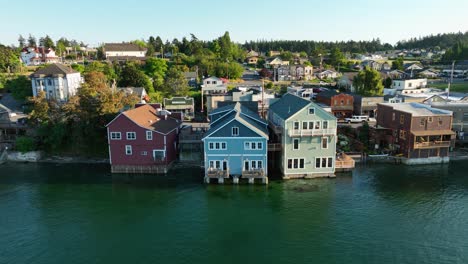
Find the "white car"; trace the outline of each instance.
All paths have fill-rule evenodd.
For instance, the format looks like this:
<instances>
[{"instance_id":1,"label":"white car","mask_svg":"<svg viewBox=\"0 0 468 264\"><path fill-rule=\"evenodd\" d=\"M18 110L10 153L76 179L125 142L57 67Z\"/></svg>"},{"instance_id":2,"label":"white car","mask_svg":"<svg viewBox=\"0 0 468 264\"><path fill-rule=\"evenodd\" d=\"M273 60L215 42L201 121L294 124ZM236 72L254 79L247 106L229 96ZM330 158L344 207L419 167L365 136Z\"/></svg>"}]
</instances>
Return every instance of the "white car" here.
<instances>
[{"instance_id":1,"label":"white car","mask_svg":"<svg viewBox=\"0 0 468 264\"><path fill-rule=\"evenodd\" d=\"M350 123L358 123L370 120L368 116L353 116L350 118L345 118L345 122Z\"/></svg>"}]
</instances>

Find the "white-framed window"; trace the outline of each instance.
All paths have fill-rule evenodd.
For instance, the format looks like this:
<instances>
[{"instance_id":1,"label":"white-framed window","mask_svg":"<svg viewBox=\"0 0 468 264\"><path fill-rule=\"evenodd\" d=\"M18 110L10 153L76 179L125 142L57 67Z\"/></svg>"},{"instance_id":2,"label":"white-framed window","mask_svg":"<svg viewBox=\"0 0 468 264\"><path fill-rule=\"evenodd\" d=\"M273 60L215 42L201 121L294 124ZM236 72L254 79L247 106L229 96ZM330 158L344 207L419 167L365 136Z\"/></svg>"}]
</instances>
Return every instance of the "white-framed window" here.
<instances>
[{"instance_id":1,"label":"white-framed window","mask_svg":"<svg viewBox=\"0 0 468 264\"><path fill-rule=\"evenodd\" d=\"M328 149L328 137L322 137L321 142L322 149Z\"/></svg>"},{"instance_id":2,"label":"white-framed window","mask_svg":"<svg viewBox=\"0 0 468 264\"><path fill-rule=\"evenodd\" d=\"M239 127L232 127L232 136L238 136L239 134Z\"/></svg>"},{"instance_id":3,"label":"white-framed window","mask_svg":"<svg viewBox=\"0 0 468 264\"><path fill-rule=\"evenodd\" d=\"M308 122L306 121L304 122L302 122L302 128L303 130L307 130L308 128Z\"/></svg>"},{"instance_id":4,"label":"white-framed window","mask_svg":"<svg viewBox=\"0 0 468 264\"><path fill-rule=\"evenodd\" d=\"M262 142L257 142L257 149L262 150L263 148L263 146Z\"/></svg>"},{"instance_id":5,"label":"white-framed window","mask_svg":"<svg viewBox=\"0 0 468 264\"><path fill-rule=\"evenodd\" d=\"M296 158L292 159L288 159L287 164L288 169L301 169L305 168L305 159L303 158Z\"/></svg>"},{"instance_id":6,"label":"white-framed window","mask_svg":"<svg viewBox=\"0 0 468 264\"><path fill-rule=\"evenodd\" d=\"M125 147L125 151L126 155L132 155L132 146L130 145L126 145Z\"/></svg>"},{"instance_id":7,"label":"white-framed window","mask_svg":"<svg viewBox=\"0 0 468 264\"><path fill-rule=\"evenodd\" d=\"M262 150L263 148L263 143L261 142L255 141L257 142L245 142L244 145L244 150Z\"/></svg>"},{"instance_id":8,"label":"white-framed window","mask_svg":"<svg viewBox=\"0 0 468 264\"><path fill-rule=\"evenodd\" d=\"M153 139L153 135L152 131L146 131L146 140L152 140Z\"/></svg>"},{"instance_id":9,"label":"white-framed window","mask_svg":"<svg viewBox=\"0 0 468 264\"><path fill-rule=\"evenodd\" d=\"M320 121L316 121L315 124L315 129L320 129L321 125L321 122Z\"/></svg>"},{"instance_id":10,"label":"white-framed window","mask_svg":"<svg viewBox=\"0 0 468 264\"><path fill-rule=\"evenodd\" d=\"M293 139L293 149L295 150L299 150L299 144L300 140L298 139Z\"/></svg>"},{"instance_id":11,"label":"white-framed window","mask_svg":"<svg viewBox=\"0 0 468 264\"><path fill-rule=\"evenodd\" d=\"M126 139L129 140L136 140L136 132L126 132Z\"/></svg>"},{"instance_id":12,"label":"white-framed window","mask_svg":"<svg viewBox=\"0 0 468 264\"><path fill-rule=\"evenodd\" d=\"M227 143L225 142L209 142L208 145L208 149L211 150L226 150L227 148Z\"/></svg>"},{"instance_id":13,"label":"white-framed window","mask_svg":"<svg viewBox=\"0 0 468 264\"><path fill-rule=\"evenodd\" d=\"M299 130L300 128L300 122L298 121L294 121L294 125L293 123L294 127L293 126L294 130Z\"/></svg>"},{"instance_id":14,"label":"white-framed window","mask_svg":"<svg viewBox=\"0 0 468 264\"><path fill-rule=\"evenodd\" d=\"M251 147L249 147L253 150L257 149L256 148L256 142L251 142L250 145L251 143Z\"/></svg>"},{"instance_id":15,"label":"white-framed window","mask_svg":"<svg viewBox=\"0 0 468 264\"><path fill-rule=\"evenodd\" d=\"M148 152L147 154L147 151L142 151L139 153L143 156L147 156Z\"/></svg>"},{"instance_id":16,"label":"white-framed window","mask_svg":"<svg viewBox=\"0 0 468 264\"><path fill-rule=\"evenodd\" d=\"M121 132L110 132L110 139L113 140L121 140Z\"/></svg>"},{"instance_id":17,"label":"white-framed window","mask_svg":"<svg viewBox=\"0 0 468 264\"><path fill-rule=\"evenodd\" d=\"M331 157L317 157L315 160L315 168L329 168L333 167L333 158Z\"/></svg>"},{"instance_id":18,"label":"white-framed window","mask_svg":"<svg viewBox=\"0 0 468 264\"><path fill-rule=\"evenodd\" d=\"M160 150L154 149L153 152L153 159L156 160L164 160L164 159L166 156L166 151L164 150Z\"/></svg>"},{"instance_id":19,"label":"white-framed window","mask_svg":"<svg viewBox=\"0 0 468 264\"><path fill-rule=\"evenodd\" d=\"M309 108L308 111L309 115L314 115L315 113L315 108Z\"/></svg>"},{"instance_id":20,"label":"white-framed window","mask_svg":"<svg viewBox=\"0 0 468 264\"><path fill-rule=\"evenodd\" d=\"M323 121L322 124L322 128L324 129L328 129L328 121Z\"/></svg>"}]
</instances>

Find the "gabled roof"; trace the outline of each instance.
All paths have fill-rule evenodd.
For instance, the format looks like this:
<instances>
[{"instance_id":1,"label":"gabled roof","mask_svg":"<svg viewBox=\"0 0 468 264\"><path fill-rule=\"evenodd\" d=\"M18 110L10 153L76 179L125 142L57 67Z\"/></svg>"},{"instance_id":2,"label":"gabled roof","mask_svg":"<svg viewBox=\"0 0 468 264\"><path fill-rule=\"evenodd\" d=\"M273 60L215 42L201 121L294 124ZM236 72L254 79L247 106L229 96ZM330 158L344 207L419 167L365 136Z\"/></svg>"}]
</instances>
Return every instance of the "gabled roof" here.
<instances>
[{"instance_id":1,"label":"gabled roof","mask_svg":"<svg viewBox=\"0 0 468 264\"><path fill-rule=\"evenodd\" d=\"M259 135L263 137L268 138L268 131L266 127L266 122L260 118L258 114L251 111L247 108L242 106L238 101L236 104L226 106L221 109L218 113L226 112L226 115L218 119L211 124L210 123L210 128L207 132L204 137L205 138L209 136L217 131L229 123L235 120L247 127Z\"/></svg>"},{"instance_id":2,"label":"gabled roof","mask_svg":"<svg viewBox=\"0 0 468 264\"><path fill-rule=\"evenodd\" d=\"M106 43L104 46L104 50L107 51L145 51L148 49L139 46L139 45L132 43Z\"/></svg>"},{"instance_id":3,"label":"gabled roof","mask_svg":"<svg viewBox=\"0 0 468 264\"><path fill-rule=\"evenodd\" d=\"M157 110L150 105L146 104L141 106L121 113L113 120L106 125L108 126L115 120L119 118L122 114L139 126L146 129L151 130L158 132L162 134L166 134L177 128L181 125L180 121L170 117L165 118L163 117L161 118L157 116Z\"/></svg>"},{"instance_id":4,"label":"gabled roof","mask_svg":"<svg viewBox=\"0 0 468 264\"><path fill-rule=\"evenodd\" d=\"M59 75L65 75L69 74L78 73L78 72L69 67L62 64L55 63L47 66L38 70L34 73L31 75L34 77L46 76Z\"/></svg>"},{"instance_id":5,"label":"gabled roof","mask_svg":"<svg viewBox=\"0 0 468 264\"><path fill-rule=\"evenodd\" d=\"M187 78L197 78L197 73L195 72L183 72L184 77Z\"/></svg>"},{"instance_id":6,"label":"gabled roof","mask_svg":"<svg viewBox=\"0 0 468 264\"><path fill-rule=\"evenodd\" d=\"M288 93L286 93L282 98L270 105L269 110L272 111L284 120L286 120L293 115L311 103L310 101L292 94Z\"/></svg>"},{"instance_id":7,"label":"gabled roof","mask_svg":"<svg viewBox=\"0 0 468 264\"><path fill-rule=\"evenodd\" d=\"M134 94L140 97L147 93L146 92L144 87L117 87L117 90L125 92L127 94Z\"/></svg>"},{"instance_id":8,"label":"gabled roof","mask_svg":"<svg viewBox=\"0 0 468 264\"><path fill-rule=\"evenodd\" d=\"M174 97L172 98L164 98L163 100L166 107L169 105L193 105L194 103L194 98L192 97Z\"/></svg>"}]
</instances>

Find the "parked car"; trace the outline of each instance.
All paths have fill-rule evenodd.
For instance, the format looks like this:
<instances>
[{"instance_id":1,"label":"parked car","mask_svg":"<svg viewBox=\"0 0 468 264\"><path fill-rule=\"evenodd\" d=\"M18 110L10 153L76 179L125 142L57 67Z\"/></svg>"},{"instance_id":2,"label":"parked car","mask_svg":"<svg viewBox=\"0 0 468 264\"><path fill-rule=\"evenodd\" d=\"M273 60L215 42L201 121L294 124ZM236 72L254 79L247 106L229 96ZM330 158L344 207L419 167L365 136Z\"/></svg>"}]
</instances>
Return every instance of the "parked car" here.
<instances>
[{"instance_id":1,"label":"parked car","mask_svg":"<svg viewBox=\"0 0 468 264\"><path fill-rule=\"evenodd\" d=\"M345 122L350 123L358 123L370 120L368 116L353 116L350 118L345 118Z\"/></svg>"}]
</instances>

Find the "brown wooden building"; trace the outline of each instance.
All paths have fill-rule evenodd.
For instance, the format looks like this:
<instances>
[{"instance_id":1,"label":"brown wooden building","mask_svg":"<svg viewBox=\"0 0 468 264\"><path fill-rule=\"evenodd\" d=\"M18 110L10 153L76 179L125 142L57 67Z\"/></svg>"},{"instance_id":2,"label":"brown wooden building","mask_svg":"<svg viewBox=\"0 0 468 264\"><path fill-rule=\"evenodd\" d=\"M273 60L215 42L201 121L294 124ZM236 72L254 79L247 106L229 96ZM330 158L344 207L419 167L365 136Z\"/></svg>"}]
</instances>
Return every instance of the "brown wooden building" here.
<instances>
[{"instance_id":1,"label":"brown wooden building","mask_svg":"<svg viewBox=\"0 0 468 264\"><path fill-rule=\"evenodd\" d=\"M432 108L428 105L417 103L380 103L377 109L377 126L391 130L391 136L386 139L391 141L386 143L390 146L399 154L403 157L410 159L448 158L449 148L454 144L455 134L451 129L452 125L452 112L450 111Z\"/></svg>"},{"instance_id":2,"label":"brown wooden building","mask_svg":"<svg viewBox=\"0 0 468 264\"><path fill-rule=\"evenodd\" d=\"M334 90L326 91L321 92L316 95L316 101L327 105L331 107L332 114L338 118L344 118L353 116L354 103L354 99L352 95L344 93L339 93Z\"/></svg>"}]
</instances>

